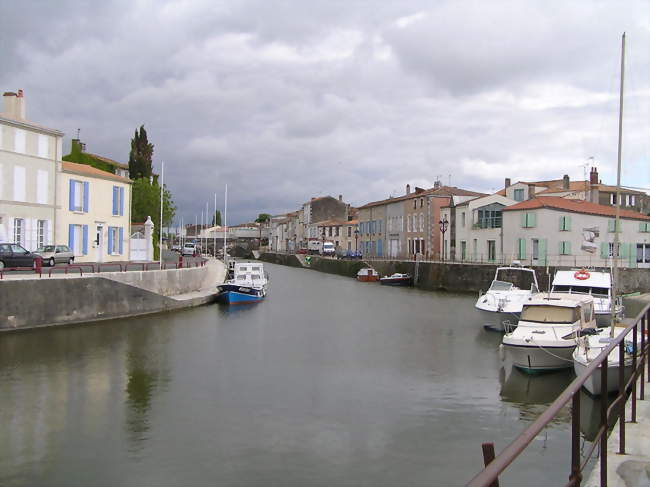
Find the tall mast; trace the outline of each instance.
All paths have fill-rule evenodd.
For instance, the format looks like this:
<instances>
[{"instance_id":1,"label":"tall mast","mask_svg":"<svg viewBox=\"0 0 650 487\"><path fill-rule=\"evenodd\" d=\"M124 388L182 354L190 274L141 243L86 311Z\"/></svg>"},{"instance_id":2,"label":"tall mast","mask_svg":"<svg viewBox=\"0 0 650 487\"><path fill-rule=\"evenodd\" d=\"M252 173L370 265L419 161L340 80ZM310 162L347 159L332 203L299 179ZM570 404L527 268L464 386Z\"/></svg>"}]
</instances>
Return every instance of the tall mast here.
<instances>
[{"instance_id":1,"label":"tall mast","mask_svg":"<svg viewBox=\"0 0 650 487\"><path fill-rule=\"evenodd\" d=\"M620 192L622 153L622 138L623 116L623 106L625 55L625 45L626 35L624 32L622 36L621 59L621 73L620 84L619 107L618 153L617 177L614 236L614 242L612 256L613 260L611 308L611 326L610 335L613 339L616 317L616 303L618 292L618 264L619 250L620 208L621 190Z\"/></svg>"},{"instance_id":2,"label":"tall mast","mask_svg":"<svg viewBox=\"0 0 650 487\"><path fill-rule=\"evenodd\" d=\"M225 186L224 217L223 232L224 230L223 243L223 254L224 264L226 264L226 270L227 268L227 229L228 231L227 222L227 183Z\"/></svg>"}]
</instances>

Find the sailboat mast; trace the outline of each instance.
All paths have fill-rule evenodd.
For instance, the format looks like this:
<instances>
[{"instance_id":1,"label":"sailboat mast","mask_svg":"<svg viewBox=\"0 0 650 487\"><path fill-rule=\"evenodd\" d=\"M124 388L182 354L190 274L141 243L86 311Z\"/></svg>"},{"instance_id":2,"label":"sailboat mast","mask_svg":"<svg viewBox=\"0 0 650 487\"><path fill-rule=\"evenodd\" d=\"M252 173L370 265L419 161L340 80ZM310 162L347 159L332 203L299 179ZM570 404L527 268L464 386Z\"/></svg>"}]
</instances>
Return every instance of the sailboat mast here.
<instances>
[{"instance_id":1,"label":"sailboat mast","mask_svg":"<svg viewBox=\"0 0 650 487\"><path fill-rule=\"evenodd\" d=\"M226 264L226 270L227 268L227 233L228 229L227 224L227 184L225 185L224 208L224 220L223 229L224 233L223 238L223 254L224 264Z\"/></svg>"},{"instance_id":2,"label":"sailboat mast","mask_svg":"<svg viewBox=\"0 0 650 487\"><path fill-rule=\"evenodd\" d=\"M613 339L616 317L616 303L618 292L618 266L620 231L620 210L621 188L620 189L621 180L622 146L623 111L624 93L624 79L626 34L624 32L622 36L621 59L621 73L619 103L619 119L618 142L617 178L616 195L614 237L614 242L612 256L613 260L611 308L611 326L610 335Z\"/></svg>"}]
</instances>

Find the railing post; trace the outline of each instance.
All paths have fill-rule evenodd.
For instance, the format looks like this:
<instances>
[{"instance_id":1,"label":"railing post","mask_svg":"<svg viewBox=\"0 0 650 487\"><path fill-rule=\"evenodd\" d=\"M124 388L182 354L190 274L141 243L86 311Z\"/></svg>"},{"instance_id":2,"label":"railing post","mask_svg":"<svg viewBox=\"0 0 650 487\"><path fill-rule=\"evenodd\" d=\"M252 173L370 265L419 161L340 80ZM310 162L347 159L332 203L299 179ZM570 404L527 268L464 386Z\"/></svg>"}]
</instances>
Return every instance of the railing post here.
<instances>
[{"instance_id":1,"label":"railing post","mask_svg":"<svg viewBox=\"0 0 650 487\"><path fill-rule=\"evenodd\" d=\"M605 432L601 435L600 442L600 483L601 487L607 487L607 430L608 420L607 415L608 403L607 386L608 360L606 359L602 361L601 370L601 378L600 421L601 427L605 426Z\"/></svg>"},{"instance_id":2,"label":"railing post","mask_svg":"<svg viewBox=\"0 0 650 487\"><path fill-rule=\"evenodd\" d=\"M632 387L632 394L631 417L631 422L636 424L637 398L637 387L636 383L637 367L637 359L638 349L637 345L638 331L638 321L633 328L633 346L632 369L632 376L634 377ZM621 366L624 364L620 364Z\"/></svg>"},{"instance_id":3,"label":"railing post","mask_svg":"<svg viewBox=\"0 0 650 487\"><path fill-rule=\"evenodd\" d=\"M494 443L482 443L482 447L484 462L485 468L494 460L495 456ZM498 477L487 487L499 487Z\"/></svg>"},{"instance_id":4,"label":"railing post","mask_svg":"<svg viewBox=\"0 0 650 487\"><path fill-rule=\"evenodd\" d=\"M625 369L624 365L625 355L625 344L623 339L619 345L619 375L618 379L619 383L619 390L618 392L620 408L619 417L619 449L618 453L622 455L626 453L625 442L625 394L626 390L625 385ZM601 395L604 393L601 390Z\"/></svg>"},{"instance_id":5,"label":"railing post","mask_svg":"<svg viewBox=\"0 0 650 487\"><path fill-rule=\"evenodd\" d=\"M581 455L580 452L580 397L581 391L576 391L572 397L572 438L571 461L571 470L570 481L572 481L574 486L580 486L582 478L580 468Z\"/></svg>"}]
</instances>

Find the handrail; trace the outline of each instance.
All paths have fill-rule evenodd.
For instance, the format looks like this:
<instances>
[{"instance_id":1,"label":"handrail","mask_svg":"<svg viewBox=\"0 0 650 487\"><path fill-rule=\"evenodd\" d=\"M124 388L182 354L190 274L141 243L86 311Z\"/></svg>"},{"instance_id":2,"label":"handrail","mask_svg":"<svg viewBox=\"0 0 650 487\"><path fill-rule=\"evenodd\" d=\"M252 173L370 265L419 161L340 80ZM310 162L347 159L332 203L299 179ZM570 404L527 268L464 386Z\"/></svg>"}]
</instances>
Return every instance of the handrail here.
<instances>
[{"instance_id":1,"label":"handrail","mask_svg":"<svg viewBox=\"0 0 650 487\"><path fill-rule=\"evenodd\" d=\"M497 485L498 477L525 449L539 433L543 430L568 403L572 400L572 441L571 472L567 486L580 485L581 474L597 444L600 443L601 459L601 486L606 486L607 436L608 419L611 408L607 409L607 375L608 355L619 346L619 391L616 403L624 397L627 387L622 387L624 371L624 339L633 329L633 362L630 380L625 385L634 384L631 395L632 405L632 421L636 421L636 379L641 376L641 395L644 396L644 364L648 359L649 347L647 333L650 316L650 304L647 304L624 330L589 365L582 374L572 381L569 385L541 415L491 461L487 464L485 468L470 480L467 487L480 487ZM599 367L601 371L601 425L586 460L581 464L579 451L580 393L581 387ZM621 406L621 412L619 421L621 430L620 441L620 452L625 453L625 408ZM640 354L637 342L637 328L641 325L641 347ZM650 381L650 361L648 361L648 378ZM641 361L636 361L639 354Z\"/></svg>"}]
</instances>

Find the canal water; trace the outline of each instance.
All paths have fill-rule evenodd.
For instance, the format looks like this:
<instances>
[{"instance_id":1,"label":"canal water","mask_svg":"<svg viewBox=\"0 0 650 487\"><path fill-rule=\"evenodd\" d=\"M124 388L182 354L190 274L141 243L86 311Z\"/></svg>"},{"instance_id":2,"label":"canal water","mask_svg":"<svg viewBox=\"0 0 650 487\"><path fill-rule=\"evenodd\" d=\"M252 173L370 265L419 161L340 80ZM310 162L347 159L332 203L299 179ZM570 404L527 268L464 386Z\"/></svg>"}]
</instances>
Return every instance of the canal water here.
<instances>
[{"instance_id":1,"label":"canal water","mask_svg":"<svg viewBox=\"0 0 650 487\"><path fill-rule=\"evenodd\" d=\"M482 466L481 442L494 440L498 452L539 415L573 378L572 372L530 377L502 364L498 351L501 335L483 330L474 307L475 296L386 287L313 271L270 265L271 287L267 300L254 306L228 308L214 305L173 313L85 325L0 335L0 485L5 486L345 486L452 486L465 484ZM502 485L548 486L566 482L569 474L570 420L568 409L538 438L502 479ZM595 433L589 420L597 415L597 403L583 396L583 431L588 438Z\"/></svg>"}]
</instances>

